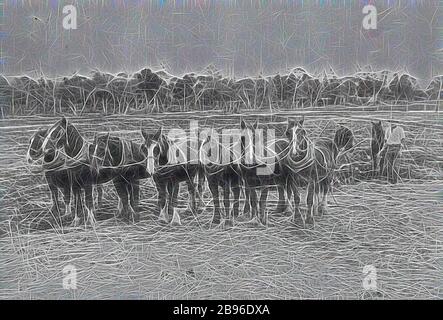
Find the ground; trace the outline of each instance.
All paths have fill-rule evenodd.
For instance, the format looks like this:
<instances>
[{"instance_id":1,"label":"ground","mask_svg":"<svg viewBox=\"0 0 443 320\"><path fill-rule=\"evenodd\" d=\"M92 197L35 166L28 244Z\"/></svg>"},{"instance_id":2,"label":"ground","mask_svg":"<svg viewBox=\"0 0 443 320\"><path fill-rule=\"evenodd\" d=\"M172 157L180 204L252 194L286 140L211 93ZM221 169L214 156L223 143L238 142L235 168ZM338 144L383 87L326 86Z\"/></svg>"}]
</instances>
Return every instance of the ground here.
<instances>
[{"instance_id":1,"label":"ground","mask_svg":"<svg viewBox=\"0 0 443 320\"><path fill-rule=\"evenodd\" d=\"M159 223L156 218L155 193L151 180L144 180L142 188L142 220L136 224L127 224L112 218L99 221L95 228L75 228L55 226L43 230L38 228L47 217L50 204L49 191L41 175L32 174L24 162L28 139L37 128L54 122L56 118L21 118L2 120L0 125L2 153L0 159L0 298L77 299L97 298L172 299L268 299L331 298L360 299L443 298L443 235L441 155L442 145L439 113L394 113L395 118L401 120L406 130L409 150L422 150L428 157L405 163L412 173L395 186L375 178L335 186L329 200L329 211L316 221L315 227L303 229L290 224L286 216L275 216L272 211L276 204L276 194L272 194L268 208L270 221L267 227L254 227L240 222L226 230L209 228L212 206L208 190L204 195L204 204L195 216L187 208L186 187L182 188L179 204L183 225L174 227ZM200 123L207 126L211 123L222 126L234 123L241 117L233 115L173 114L156 116L77 118L70 119L90 139L95 131L107 131L140 141L139 127L155 129L156 124L163 124L170 127L177 123L188 129L183 118L198 118ZM350 113L318 112L306 115L309 132L314 136L332 134L338 122L350 126L364 150L369 144L371 119L390 119L389 113ZM77 270L77 290L63 290L63 269L72 264ZM117 204L116 195L111 186L107 185L101 214L114 214ZM365 290L363 268L368 265L376 267L376 290ZM261 123L271 123L277 127L283 118L262 114Z\"/></svg>"}]
</instances>

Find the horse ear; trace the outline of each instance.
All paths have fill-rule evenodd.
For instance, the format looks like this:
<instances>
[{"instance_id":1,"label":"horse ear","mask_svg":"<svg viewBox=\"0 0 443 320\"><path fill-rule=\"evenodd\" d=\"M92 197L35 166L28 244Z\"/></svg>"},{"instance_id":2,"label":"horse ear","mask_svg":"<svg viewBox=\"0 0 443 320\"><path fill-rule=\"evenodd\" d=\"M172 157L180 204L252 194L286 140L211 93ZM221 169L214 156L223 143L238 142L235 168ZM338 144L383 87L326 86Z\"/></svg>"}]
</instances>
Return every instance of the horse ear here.
<instances>
[{"instance_id":1,"label":"horse ear","mask_svg":"<svg viewBox=\"0 0 443 320\"><path fill-rule=\"evenodd\" d=\"M147 131L143 129L141 129L141 133L144 139L147 140L149 135Z\"/></svg>"},{"instance_id":2,"label":"horse ear","mask_svg":"<svg viewBox=\"0 0 443 320\"><path fill-rule=\"evenodd\" d=\"M157 131L154 136L155 141L156 140L159 140L162 135L163 127L161 126Z\"/></svg>"},{"instance_id":3,"label":"horse ear","mask_svg":"<svg viewBox=\"0 0 443 320\"><path fill-rule=\"evenodd\" d=\"M299 122L300 125L303 125L305 119L303 115L302 118Z\"/></svg>"},{"instance_id":4,"label":"horse ear","mask_svg":"<svg viewBox=\"0 0 443 320\"><path fill-rule=\"evenodd\" d=\"M48 129L48 128L39 127L38 130L39 133L43 135L47 133Z\"/></svg>"},{"instance_id":5,"label":"horse ear","mask_svg":"<svg viewBox=\"0 0 443 320\"><path fill-rule=\"evenodd\" d=\"M241 123L241 129L246 129L246 123L242 118Z\"/></svg>"},{"instance_id":6,"label":"horse ear","mask_svg":"<svg viewBox=\"0 0 443 320\"><path fill-rule=\"evenodd\" d=\"M258 120L256 120L253 125L253 129L257 129L258 127Z\"/></svg>"},{"instance_id":7,"label":"horse ear","mask_svg":"<svg viewBox=\"0 0 443 320\"><path fill-rule=\"evenodd\" d=\"M62 116L60 121L61 125L66 126L67 122L67 119L63 116Z\"/></svg>"}]
</instances>

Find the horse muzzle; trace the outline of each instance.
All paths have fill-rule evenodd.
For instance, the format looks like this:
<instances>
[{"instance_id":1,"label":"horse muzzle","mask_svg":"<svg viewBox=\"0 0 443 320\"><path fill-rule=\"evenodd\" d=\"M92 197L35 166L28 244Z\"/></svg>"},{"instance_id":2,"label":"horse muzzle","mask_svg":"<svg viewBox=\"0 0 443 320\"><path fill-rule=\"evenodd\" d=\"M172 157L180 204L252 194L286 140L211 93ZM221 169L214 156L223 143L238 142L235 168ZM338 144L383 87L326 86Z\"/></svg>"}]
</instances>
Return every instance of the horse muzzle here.
<instances>
[{"instance_id":1,"label":"horse muzzle","mask_svg":"<svg viewBox=\"0 0 443 320\"><path fill-rule=\"evenodd\" d=\"M57 169L65 165L65 159L59 156L59 153L55 151L46 152L43 158L42 168L47 171Z\"/></svg>"},{"instance_id":2,"label":"horse muzzle","mask_svg":"<svg viewBox=\"0 0 443 320\"><path fill-rule=\"evenodd\" d=\"M33 174L38 174L42 172L43 170L43 161L41 158L36 160L34 160L30 158L27 159L28 165L28 167Z\"/></svg>"}]
</instances>

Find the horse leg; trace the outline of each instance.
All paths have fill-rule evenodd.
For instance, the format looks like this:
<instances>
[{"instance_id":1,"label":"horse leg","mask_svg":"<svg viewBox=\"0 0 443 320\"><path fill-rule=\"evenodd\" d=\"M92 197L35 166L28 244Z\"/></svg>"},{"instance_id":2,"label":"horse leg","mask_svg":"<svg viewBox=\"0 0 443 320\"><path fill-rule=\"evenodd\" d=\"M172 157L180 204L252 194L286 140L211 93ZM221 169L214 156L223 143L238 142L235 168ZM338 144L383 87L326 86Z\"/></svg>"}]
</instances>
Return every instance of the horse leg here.
<instances>
[{"instance_id":1,"label":"horse leg","mask_svg":"<svg viewBox=\"0 0 443 320\"><path fill-rule=\"evenodd\" d=\"M314 182L310 182L308 186L307 199L306 198L307 205L307 209L306 224L313 224L314 222L313 202L314 196L315 190L314 192L315 187L314 186Z\"/></svg>"},{"instance_id":2,"label":"horse leg","mask_svg":"<svg viewBox=\"0 0 443 320\"><path fill-rule=\"evenodd\" d=\"M176 182L177 183L170 183L169 186L169 194L170 194L169 198L168 209L172 208L172 214L173 216L171 221L171 225L180 225L182 224L178 213L178 209L176 208L177 204L177 200L178 194L180 187L180 183Z\"/></svg>"},{"instance_id":3,"label":"horse leg","mask_svg":"<svg viewBox=\"0 0 443 320\"><path fill-rule=\"evenodd\" d=\"M129 212L130 212L129 217L131 220L131 216L134 222L138 222L139 220L139 209L138 205L139 201L139 182L138 180L134 180L129 183L127 183L127 190L129 197L130 204L129 207Z\"/></svg>"},{"instance_id":4,"label":"horse leg","mask_svg":"<svg viewBox=\"0 0 443 320\"><path fill-rule=\"evenodd\" d=\"M129 204L128 193L125 180L121 178L116 178L113 182L119 197L119 206L118 210L117 217L121 217L125 219L127 218Z\"/></svg>"},{"instance_id":5,"label":"horse leg","mask_svg":"<svg viewBox=\"0 0 443 320\"><path fill-rule=\"evenodd\" d=\"M293 195L294 207L293 209L292 222L298 225L302 225L303 221L300 209L300 194L298 188L293 183L288 189L288 195L289 197L289 192Z\"/></svg>"},{"instance_id":6,"label":"horse leg","mask_svg":"<svg viewBox=\"0 0 443 320\"><path fill-rule=\"evenodd\" d=\"M237 177L232 181L231 182L231 187L233 194L234 199L233 208L233 219L238 217L239 213L239 206L240 186L240 182L238 177Z\"/></svg>"},{"instance_id":7,"label":"horse leg","mask_svg":"<svg viewBox=\"0 0 443 320\"><path fill-rule=\"evenodd\" d=\"M162 183L156 183L156 185L158 193L158 209L160 212L158 220L164 222L168 223L169 221L168 212L166 202L166 184Z\"/></svg>"},{"instance_id":8,"label":"horse leg","mask_svg":"<svg viewBox=\"0 0 443 320\"><path fill-rule=\"evenodd\" d=\"M190 179L186 181L189 195L189 209L190 209L192 213L196 213L196 194L195 196L196 189L195 184L193 180Z\"/></svg>"},{"instance_id":9,"label":"horse leg","mask_svg":"<svg viewBox=\"0 0 443 320\"><path fill-rule=\"evenodd\" d=\"M89 222L93 227L95 224L95 219L93 211L94 207L93 198L93 192L92 185L88 184L84 186L85 196L85 200L87 215L85 222L86 226Z\"/></svg>"},{"instance_id":10,"label":"horse leg","mask_svg":"<svg viewBox=\"0 0 443 320\"><path fill-rule=\"evenodd\" d=\"M224 222L226 226L228 226L232 225L231 215L230 210L230 181L227 179L225 179L223 185L223 201L225 213L224 217Z\"/></svg>"},{"instance_id":11,"label":"horse leg","mask_svg":"<svg viewBox=\"0 0 443 320\"><path fill-rule=\"evenodd\" d=\"M327 212L327 197L330 186L328 179L324 179L327 181L323 181L320 186L321 201L318 208L318 212L319 216L321 216L325 213Z\"/></svg>"},{"instance_id":12,"label":"horse leg","mask_svg":"<svg viewBox=\"0 0 443 320\"><path fill-rule=\"evenodd\" d=\"M72 215L71 210L71 202L70 204L71 198L71 186L65 186L63 191L65 207L65 213L63 217L67 218L71 218Z\"/></svg>"},{"instance_id":13,"label":"horse leg","mask_svg":"<svg viewBox=\"0 0 443 320\"><path fill-rule=\"evenodd\" d=\"M80 225L81 218L79 218L79 215L80 213L83 218L83 206L81 194L81 188L80 188L77 186L73 186L72 191L74 195L74 202L75 200L74 208L75 206L74 213L74 218L72 222L73 226L75 226L75 227Z\"/></svg>"},{"instance_id":14,"label":"horse leg","mask_svg":"<svg viewBox=\"0 0 443 320\"><path fill-rule=\"evenodd\" d=\"M220 204L219 199L218 182L214 179L209 179L208 182L209 188L211 192L213 199L214 208L212 222L213 225L217 225L220 224L221 217L220 214Z\"/></svg>"},{"instance_id":15,"label":"horse leg","mask_svg":"<svg viewBox=\"0 0 443 320\"><path fill-rule=\"evenodd\" d=\"M197 175L198 177L198 184L197 188L198 194L198 198L199 206L201 206L203 202L203 192L205 177L204 172L200 171L202 170L200 169Z\"/></svg>"},{"instance_id":16,"label":"horse leg","mask_svg":"<svg viewBox=\"0 0 443 320\"><path fill-rule=\"evenodd\" d=\"M252 223L257 225L261 224L261 223L257 216L257 211L258 203L256 190L253 187L250 191L250 197L251 215L251 221Z\"/></svg>"},{"instance_id":17,"label":"horse leg","mask_svg":"<svg viewBox=\"0 0 443 320\"><path fill-rule=\"evenodd\" d=\"M103 187L101 185L97 184L95 186L97 193L97 208L101 207L103 199Z\"/></svg>"},{"instance_id":18,"label":"horse leg","mask_svg":"<svg viewBox=\"0 0 443 320\"><path fill-rule=\"evenodd\" d=\"M244 186L245 196L245 201L243 211L243 216L250 215L251 210L250 195L250 191L249 186L245 184Z\"/></svg>"},{"instance_id":19,"label":"horse leg","mask_svg":"<svg viewBox=\"0 0 443 320\"><path fill-rule=\"evenodd\" d=\"M52 203L51 212L58 217L60 216L60 211L58 199L58 189L56 185L51 182L48 182L49 187L51 192L51 197Z\"/></svg>"},{"instance_id":20,"label":"horse leg","mask_svg":"<svg viewBox=\"0 0 443 320\"><path fill-rule=\"evenodd\" d=\"M372 154L372 171L373 173L372 172L373 176L377 168L377 156L374 154Z\"/></svg>"},{"instance_id":21,"label":"horse leg","mask_svg":"<svg viewBox=\"0 0 443 320\"><path fill-rule=\"evenodd\" d=\"M291 204L292 194L293 196L292 188L290 187L288 187L287 183L286 186L286 193L288 201L289 206Z\"/></svg>"},{"instance_id":22,"label":"horse leg","mask_svg":"<svg viewBox=\"0 0 443 320\"><path fill-rule=\"evenodd\" d=\"M285 197L285 191L283 186L279 185L277 185L277 189L279 197L278 202L277 208L276 209L276 213L282 213L286 211L287 207L287 203Z\"/></svg>"},{"instance_id":23,"label":"horse leg","mask_svg":"<svg viewBox=\"0 0 443 320\"><path fill-rule=\"evenodd\" d=\"M260 198L259 209L259 221L260 221L265 225L267 225L267 216L266 205L268 194L269 189L268 187L264 187L261 192Z\"/></svg>"}]
</instances>

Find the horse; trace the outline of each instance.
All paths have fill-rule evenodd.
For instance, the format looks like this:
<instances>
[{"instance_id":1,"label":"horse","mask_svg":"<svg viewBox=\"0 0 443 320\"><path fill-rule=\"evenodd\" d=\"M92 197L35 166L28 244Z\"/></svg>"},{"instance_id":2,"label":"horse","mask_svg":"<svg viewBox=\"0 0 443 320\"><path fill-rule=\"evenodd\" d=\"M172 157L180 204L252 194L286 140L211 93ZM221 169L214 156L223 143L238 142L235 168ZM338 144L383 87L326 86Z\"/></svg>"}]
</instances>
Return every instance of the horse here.
<instances>
[{"instance_id":1,"label":"horse","mask_svg":"<svg viewBox=\"0 0 443 320\"><path fill-rule=\"evenodd\" d=\"M72 218L71 205L71 186L67 182L69 179L68 171L65 169L51 169L51 166L43 161L44 156L42 146L47 134L48 130L49 129L39 128L31 137L29 141L29 146L27 151L26 160L31 167L31 172L39 172L43 171L49 188L51 192L52 206L50 210L52 213L64 220L68 220ZM59 191L62 193L65 205L65 214L61 216L59 203L58 199ZM97 185L96 189L98 196L98 201L97 206L99 207L102 201L103 190L101 186Z\"/></svg>"},{"instance_id":2,"label":"horse","mask_svg":"<svg viewBox=\"0 0 443 320\"><path fill-rule=\"evenodd\" d=\"M377 169L378 163L378 156L380 152L383 148L385 143L385 134L381 121L375 122L371 121L371 146L372 168L374 173L375 173ZM381 162L380 164L380 173L381 175L383 169L383 165Z\"/></svg>"},{"instance_id":3,"label":"horse","mask_svg":"<svg viewBox=\"0 0 443 320\"><path fill-rule=\"evenodd\" d=\"M267 224L266 205L269 189L273 187L277 187L279 198L276 212L279 213L286 211L287 204L285 197L285 190L292 190L287 188L287 176L285 173L280 161L287 151L288 142L283 139L275 139L275 137L270 137L268 132L268 139L272 139L272 141L267 141L267 147L265 148L264 143L263 131L258 130L258 121L251 125L242 119L241 123L242 137L241 143L242 147L241 174L244 182L245 194L245 201L244 214L251 212L251 223L258 225ZM261 173L259 169L266 165L272 165L272 171L264 170ZM256 190L260 189L260 201L257 200ZM267 160L265 164L262 160L263 156ZM266 149L267 155L263 154ZM261 149L261 153L257 151Z\"/></svg>"},{"instance_id":4,"label":"horse","mask_svg":"<svg viewBox=\"0 0 443 320\"><path fill-rule=\"evenodd\" d=\"M240 145L236 138L239 138L238 132L229 137L229 143L219 143L220 136L212 129L206 132L207 136L201 144L199 150L199 155L202 171L208 183L208 186L212 196L214 208L211 223L212 226L220 226L229 227L233 225L234 218L239 217L239 197L242 184L240 166L239 164L240 156L239 152L235 153L235 149L239 150ZM223 197L224 215L221 214L219 187L223 189ZM231 212L231 197L230 199L231 190L233 195L233 207ZM221 136L222 142L224 138ZM234 137L234 141L230 140Z\"/></svg>"},{"instance_id":5,"label":"horse","mask_svg":"<svg viewBox=\"0 0 443 320\"><path fill-rule=\"evenodd\" d=\"M52 203L51 212L59 217L65 218L71 216L71 209L70 205L71 191L70 186L66 182L68 179L68 175L67 170L45 170L44 172L47 183L51 192L51 197ZM30 137L26 158L28 165L34 166L32 172L39 171L39 172L43 170L43 162L42 160L43 156L42 145L48 131L48 129L40 128ZM58 200L59 190L61 191L64 199L65 207L65 214L62 216L60 212L59 202Z\"/></svg>"},{"instance_id":6,"label":"horse","mask_svg":"<svg viewBox=\"0 0 443 320\"><path fill-rule=\"evenodd\" d=\"M322 197L321 202L318 208L318 213L323 214L327 209L327 197L336 167L336 160L340 153L350 150L353 146L354 137L352 131L348 128L341 125L336 132L333 140L322 137L312 141L307 137L307 133L303 126L304 118L300 120L295 120L288 121L286 132L290 142L289 151L284 160L284 164L286 171L290 176L290 184L291 192L294 197L294 211L292 220L297 223L314 224L314 216L313 203L314 195ZM299 208L300 200L300 195L298 189L307 186L307 196L306 200L308 209L306 220L304 222Z\"/></svg>"},{"instance_id":7,"label":"horse","mask_svg":"<svg viewBox=\"0 0 443 320\"><path fill-rule=\"evenodd\" d=\"M195 163L188 162L187 157L183 163L172 163L170 159L174 145L174 141L171 141L163 132L163 127L160 127L155 133L151 133L143 129L141 131L144 141L143 147L147 156L147 171L152 177L157 189L158 195L159 220L169 224L169 215L172 214L171 225L182 225L180 216L175 209L177 205L177 198L181 182L185 182L188 188L188 192L190 196L190 208L192 213L196 213L196 188L194 180L197 175L199 179L199 184L198 188L200 196L202 185L202 176L201 167L198 161Z\"/></svg>"},{"instance_id":8,"label":"horse","mask_svg":"<svg viewBox=\"0 0 443 320\"><path fill-rule=\"evenodd\" d=\"M138 181L149 176L146 172L146 158L140 145L107 135L96 136L93 143L88 143L80 134L75 126L63 118L58 121L49 129L42 146L45 165L56 163L57 169L67 170L68 178L66 182L74 195L76 209L73 223L76 227L79 223L78 212L82 211L83 207L81 195L84 189L87 215L86 223L95 224L95 219L93 211L92 187L112 180L119 196L119 204L118 215L124 218L138 220ZM131 152L130 157L125 153Z\"/></svg>"}]
</instances>

